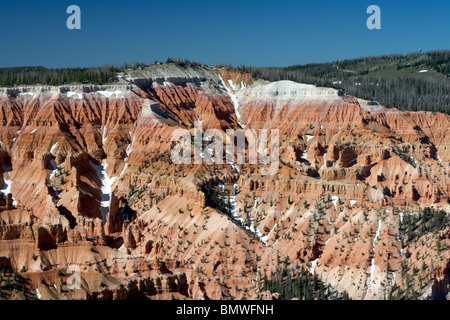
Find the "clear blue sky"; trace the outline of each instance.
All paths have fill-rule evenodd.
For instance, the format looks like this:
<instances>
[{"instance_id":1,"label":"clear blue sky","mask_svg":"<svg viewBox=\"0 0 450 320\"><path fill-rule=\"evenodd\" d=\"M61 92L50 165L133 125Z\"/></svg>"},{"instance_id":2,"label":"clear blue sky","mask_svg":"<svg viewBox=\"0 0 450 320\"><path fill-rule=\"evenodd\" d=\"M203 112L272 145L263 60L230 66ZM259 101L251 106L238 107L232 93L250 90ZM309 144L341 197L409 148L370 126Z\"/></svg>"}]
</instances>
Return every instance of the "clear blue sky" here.
<instances>
[{"instance_id":1,"label":"clear blue sky","mask_svg":"<svg viewBox=\"0 0 450 320\"><path fill-rule=\"evenodd\" d=\"M241 64L261 66L283 66L391 53L408 53L421 48L425 51L450 48L450 0L444 0L346 0L270 1L230 0L226 1L210 0L199 1L189 0L130 1L108 0L55 0L51 1L21 0L0 0L0 67L40 65L48 67L91 66L137 61L151 62L156 59L165 61L167 57L182 57L208 64L221 63ZM66 10L71 3L81 7L82 30L68 30L66 26L67 15ZM370 30L366 29L367 6L375 4L381 7L381 30Z\"/></svg>"}]
</instances>

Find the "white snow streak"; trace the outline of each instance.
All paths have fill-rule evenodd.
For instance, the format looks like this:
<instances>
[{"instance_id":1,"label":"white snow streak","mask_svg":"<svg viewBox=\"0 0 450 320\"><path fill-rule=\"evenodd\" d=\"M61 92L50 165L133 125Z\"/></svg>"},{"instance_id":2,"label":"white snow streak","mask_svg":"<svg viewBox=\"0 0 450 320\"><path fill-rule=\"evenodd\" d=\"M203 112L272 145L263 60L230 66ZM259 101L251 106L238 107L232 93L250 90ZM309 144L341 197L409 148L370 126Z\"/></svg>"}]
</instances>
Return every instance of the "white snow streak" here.
<instances>
[{"instance_id":1,"label":"white snow streak","mask_svg":"<svg viewBox=\"0 0 450 320\"><path fill-rule=\"evenodd\" d=\"M227 92L231 99L234 106L235 112L237 119L238 123L242 128L243 126L239 121L240 117L239 110L238 112L239 105L238 101L236 97L225 84L221 76L219 74L219 76L221 83Z\"/></svg>"},{"instance_id":2,"label":"white snow streak","mask_svg":"<svg viewBox=\"0 0 450 320\"><path fill-rule=\"evenodd\" d=\"M109 177L106 172L107 163L104 159L101 165L97 165L90 161L91 166L93 167L102 183L101 190L102 191L101 198L100 209L102 216L103 222L106 222L106 216L109 210L109 205L111 196L112 186L115 181L118 177Z\"/></svg>"},{"instance_id":3,"label":"white snow streak","mask_svg":"<svg viewBox=\"0 0 450 320\"><path fill-rule=\"evenodd\" d=\"M264 236L259 229L255 226L255 222L252 216L250 211L248 214L248 218L250 226L245 224L245 220L238 215L237 210L237 204L236 197L234 194L233 196L223 197L222 200L226 203L230 203L231 214L234 220L238 221L243 227L251 232L257 236L260 240L262 242L267 246L267 241L272 231L275 229L276 225L271 230L268 235ZM224 192L225 188L224 184L220 181L218 187ZM254 205L252 209L256 209L259 199L257 196L255 199ZM236 190L237 184L238 183L234 183L233 190Z\"/></svg>"},{"instance_id":4,"label":"white snow streak","mask_svg":"<svg viewBox=\"0 0 450 320\"><path fill-rule=\"evenodd\" d=\"M232 88L235 92L236 88L234 85L232 80L230 79L228 79L228 83Z\"/></svg>"},{"instance_id":5,"label":"white snow streak","mask_svg":"<svg viewBox=\"0 0 450 320\"><path fill-rule=\"evenodd\" d=\"M120 178L123 175L126 170L128 166L128 160L129 156L132 151L132 146L134 142L135 136L134 138L133 132L129 132L130 136L132 140L130 144L128 145L126 149L126 153L124 159L125 164L124 167L119 176Z\"/></svg>"},{"instance_id":6,"label":"white snow streak","mask_svg":"<svg viewBox=\"0 0 450 320\"><path fill-rule=\"evenodd\" d=\"M370 272L370 277L369 281L368 290L371 288L374 274L376 266L375 265L375 260L373 257L371 261ZM380 231L381 227L381 218L378 222L378 228L376 232L376 234L373 241L373 252L375 249L375 244L379 236Z\"/></svg>"},{"instance_id":7,"label":"white snow streak","mask_svg":"<svg viewBox=\"0 0 450 320\"><path fill-rule=\"evenodd\" d=\"M58 144L58 142L56 142L51 148L50 153L54 154L53 153Z\"/></svg>"}]
</instances>

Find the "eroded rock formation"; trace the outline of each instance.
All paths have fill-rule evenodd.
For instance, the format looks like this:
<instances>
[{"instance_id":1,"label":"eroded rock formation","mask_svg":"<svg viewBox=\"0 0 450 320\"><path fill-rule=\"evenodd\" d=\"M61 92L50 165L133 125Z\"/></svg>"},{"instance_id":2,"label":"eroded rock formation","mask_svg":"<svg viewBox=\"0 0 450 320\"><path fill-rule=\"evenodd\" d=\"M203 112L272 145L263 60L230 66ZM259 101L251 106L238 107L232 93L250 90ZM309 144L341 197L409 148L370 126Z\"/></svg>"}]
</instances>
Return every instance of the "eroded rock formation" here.
<instances>
[{"instance_id":1,"label":"eroded rock formation","mask_svg":"<svg viewBox=\"0 0 450 320\"><path fill-rule=\"evenodd\" d=\"M174 63L127 71L123 78L128 83L108 86L22 87L0 89L0 159L4 197L0 199L0 268L15 268L28 276L41 299L124 299L142 296L158 299L251 299L276 297L262 290L261 277L287 265L294 270L305 267L338 292L347 292L353 299L382 299L411 287L420 298L442 298L448 295L449 227L420 212L427 206L443 212L449 212L450 116L441 113L407 112L385 108L374 102L360 100L337 90L283 81L272 83L252 79L251 75L205 67L178 67ZM213 129L278 129L280 134L280 165L275 175L261 175L261 164L174 164L171 158L173 132L179 128L193 132L194 121L201 121L204 130ZM75 265L81 270L82 286L74 291L66 287L66 269Z\"/></svg>"}]
</instances>

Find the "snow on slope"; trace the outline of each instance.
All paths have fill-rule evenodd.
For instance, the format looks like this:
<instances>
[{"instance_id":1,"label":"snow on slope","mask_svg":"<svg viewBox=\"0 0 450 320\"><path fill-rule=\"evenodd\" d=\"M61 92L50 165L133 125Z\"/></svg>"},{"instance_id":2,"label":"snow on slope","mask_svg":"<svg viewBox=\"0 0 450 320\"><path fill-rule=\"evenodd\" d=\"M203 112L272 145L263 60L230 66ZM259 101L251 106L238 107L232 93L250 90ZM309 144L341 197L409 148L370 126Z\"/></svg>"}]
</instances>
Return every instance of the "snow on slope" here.
<instances>
[{"instance_id":1,"label":"snow on slope","mask_svg":"<svg viewBox=\"0 0 450 320\"><path fill-rule=\"evenodd\" d=\"M231 215L235 221L239 222L243 227L257 236L260 240L262 242L267 246L267 241L270 235L275 228L276 224L268 234L265 237L255 225L255 222L250 211L248 214L249 225L246 224L244 219L239 216L237 212L238 210L236 198L236 195L231 196L225 197L219 197L227 204L229 200L229 202L231 211ZM258 196L255 200L252 210L256 209L259 200ZM222 182L219 182L219 187L223 192L226 188ZM235 183L233 188L236 190L237 184Z\"/></svg>"},{"instance_id":2,"label":"snow on slope","mask_svg":"<svg viewBox=\"0 0 450 320\"><path fill-rule=\"evenodd\" d=\"M371 287L374 279L374 274L376 269L375 260L373 257L371 261L370 272L370 276L369 280L368 289L367 288L368 292ZM377 240L379 236L380 231L382 222L381 219L378 222L378 230L377 228L376 234L373 241L373 252L375 249L375 245Z\"/></svg>"},{"instance_id":3,"label":"snow on slope","mask_svg":"<svg viewBox=\"0 0 450 320\"><path fill-rule=\"evenodd\" d=\"M49 181L50 179L51 186L55 192L58 198L59 200L60 198L60 194L55 188L53 185L52 181L54 176L55 176L58 171L58 167L54 159L51 159L50 162L50 164L52 168L52 172L50 174Z\"/></svg>"},{"instance_id":4,"label":"snow on slope","mask_svg":"<svg viewBox=\"0 0 450 320\"><path fill-rule=\"evenodd\" d=\"M51 148L50 153L54 154L53 153L58 144L58 142L56 142Z\"/></svg>"},{"instance_id":5,"label":"snow on slope","mask_svg":"<svg viewBox=\"0 0 450 320\"><path fill-rule=\"evenodd\" d=\"M106 172L107 164L104 159L101 165L97 165L90 161L91 166L93 167L102 183L101 190L102 194L101 195L100 212L101 210L102 218L103 222L106 222L106 216L109 210L109 205L111 196L112 186L115 181L118 177L109 177Z\"/></svg>"},{"instance_id":6,"label":"snow on slope","mask_svg":"<svg viewBox=\"0 0 450 320\"><path fill-rule=\"evenodd\" d=\"M219 75L220 80L222 85L226 90L231 99L234 106L235 112L237 119L238 122L241 127L243 127L243 126L239 121L240 117L239 110L238 111L239 105L238 100L235 94L232 93L230 89L226 86L221 76ZM232 85L232 81L230 84L233 88L234 91L235 89L234 85Z\"/></svg>"},{"instance_id":7,"label":"snow on slope","mask_svg":"<svg viewBox=\"0 0 450 320\"><path fill-rule=\"evenodd\" d=\"M0 191L4 196L6 198L9 193L11 193L11 189L12 181L10 180L4 179L4 184ZM13 205L16 206L17 206L17 201L13 198L12 197L13 201Z\"/></svg>"}]
</instances>

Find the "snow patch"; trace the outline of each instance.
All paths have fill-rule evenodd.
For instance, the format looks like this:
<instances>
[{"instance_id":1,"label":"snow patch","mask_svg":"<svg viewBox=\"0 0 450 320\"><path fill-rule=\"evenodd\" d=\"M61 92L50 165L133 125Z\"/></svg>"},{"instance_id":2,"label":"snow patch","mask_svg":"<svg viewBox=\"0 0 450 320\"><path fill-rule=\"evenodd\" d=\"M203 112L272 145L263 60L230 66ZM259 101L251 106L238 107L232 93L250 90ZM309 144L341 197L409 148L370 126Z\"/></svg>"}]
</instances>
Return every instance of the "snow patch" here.
<instances>
[{"instance_id":1,"label":"snow patch","mask_svg":"<svg viewBox=\"0 0 450 320\"><path fill-rule=\"evenodd\" d=\"M368 290L371 288L374 274L375 270L375 260L373 257L371 261L370 272L370 276L369 281Z\"/></svg>"},{"instance_id":2,"label":"snow patch","mask_svg":"<svg viewBox=\"0 0 450 320\"><path fill-rule=\"evenodd\" d=\"M229 202L231 214L234 220L239 222L243 227L256 235L260 240L262 242L267 246L266 242L270 234L270 233L265 237L255 225L254 220L251 215L251 212L248 213L250 226L246 225L244 219L240 217L237 213L237 205L236 196L235 196L220 197L225 203ZM225 186L220 180L218 185L222 192L225 190ZM259 199L260 198L256 197L254 205L252 209L255 209L258 203ZM237 190L237 183L234 183L233 190Z\"/></svg>"},{"instance_id":3,"label":"snow patch","mask_svg":"<svg viewBox=\"0 0 450 320\"><path fill-rule=\"evenodd\" d=\"M375 243L377 240L378 239L381 227L381 223L382 223L380 219L378 222L378 229L377 229L375 237L373 241L373 247L375 247Z\"/></svg>"},{"instance_id":4,"label":"snow patch","mask_svg":"<svg viewBox=\"0 0 450 320\"><path fill-rule=\"evenodd\" d=\"M34 98L37 94L36 93L26 92L22 92L18 94L19 96L30 95Z\"/></svg>"},{"instance_id":5,"label":"snow patch","mask_svg":"<svg viewBox=\"0 0 450 320\"><path fill-rule=\"evenodd\" d=\"M336 210L337 210L337 203L339 199L339 197L337 196L332 196L332 202Z\"/></svg>"},{"instance_id":6,"label":"snow patch","mask_svg":"<svg viewBox=\"0 0 450 320\"><path fill-rule=\"evenodd\" d=\"M57 142L51 147L50 152L52 155L54 151L58 144L58 142Z\"/></svg>"},{"instance_id":7,"label":"snow patch","mask_svg":"<svg viewBox=\"0 0 450 320\"><path fill-rule=\"evenodd\" d=\"M232 80L230 79L228 79L228 83L232 88L235 92L236 88L234 85Z\"/></svg>"},{"instance_id":8,"label":"snow patch","mask_svg":"<svg viewBox=\"0 0 450 320\"><path fill-rule=\"evenodd\" d=\"M308 159L307 154L306 152L303 152L301 158L306 161L305 162L309 167L310 165L310 163Z\"/></svg>"},{"instance_id":9,"label":"snow patch","mask_svg":"<svg viewBox=\"0 0 450 320\"><path fill-rule=\"evenodd\" d=\"M319 260L319 258L318 258L313 261L311 263L310 273L313 274L314 274L315 270L315 268Z\"/></svg>"},{"instance_id":10,"label":"snow patch","mask_svg":"<svg viewBox=\"0 0 450 320\"><path fill-rule=\"evenodd\" d=\"M12 180L10 180L4 179L4 184L0 191L4 196L6 198L9 193L11 193L11 190ZM13 198L12 197L13 201L13 205L16 206L17 206L17 203L15 199Z\"/></svg>"},{"instance_id":11,"label":"snow patch","mask_svg":"<svg viewBox=\"0 0 450 320\"><path fill-rule=\"evenodd\" d=\"M241 128L245 127L239 122L240 117L239 110L238 112L239 104L236 95L232 93L228 87L225 84L221 76L219 75L220 80L222 85L225 89L230 97L234 106L235 112L237 119L238 123L241 127Z\"/></svg>"},{"instance_id":12,"label":"snow patch","mask_svg":"<svg viewBox=\"0 0 450 320\"><path fill-rule=\"evenodd\" d=\"M58 171L58 167L54 159L51 159L50 162L50 164L52 168L52 172L50 174L50 178L49 176L51 186L55 192L59 200L60 198L60 194L55 188L53 185L52 180Z\"/></svg>"},{"instance_id":13,"label":"snow patch","mask_svg":"<svg viewBox=\"0 0 450 320\"><path fill-rule=\"evenodd\" d=\"M128 160L129 156L132 151L132 146L134 142L135 136L132 134L134 133L130 131L129 133L131 138L131 143L127 146L126 151L126 153L124 159L125 164L124 167L119 176L120 177L123 175L126 170L128 166Z\"/></svg>"},{"instance_id":14,"label":"snow patch","mask_svg":"<svg viewBox=\"0 0 450 320\"><path fill-rule=\"evenodd\" d=\"M103 127L102 140L102 145L105 145L107 139L106 130L106 126Z\"/></svg>"},{"instance_id":15,"label":"snow patch","mask_svg":"<svg viewBox=\"0 0 450 320\"><path fill-rule=\"evenodd\" d=\"M324 153L323 158L323 164L321 168L319 169L323 169L326 168L327 157L327 153Z\"/></svg>"},{"instance_id":16,"label":"snow patch","mask_svg":"<svg viewBox=\"0 0 450 320\"><path fill-rule=\"evenodd\" d=\"M371 261L370 272L370 276L369 280L368 289L367 290L369 291L372 285L373 280L375 271L376 269L375 260L373 257ZM379 236L380 231L382 222L381 219L378 222L378 228L376 232L376 234L373 241L373 252L375 249L375 244Z\"/></svg>"},{"instance_id":17,"label":"snow patch","mask_svg":"<svg viewBox=\"0 0 450 320\"><path fill-rule=\"evenodd\" d=\"M123 97L122 94L123 92L119 90L115 90L117 91L97 91L97 93L98 93L104 97L109 98L113 95L117 96L116 97L116 98Z\"/></svg>"},{"instance_id":18,"label":"snow patch","mask_svg":"<svg viewBox=\"0 0 450 320\"><path fill-rule=\"evenodd\" d=\"M82 99L82 95L83 94L74 92L68 91L70 92L66 92L67 97L71 98L72 97L76 99Z\"/></svg>"},{"instance_id":19,"label":"snow patch","mask_svg":"<svg viewBox=\"0 0 450 320\"><path fill-rule=\"evenodd\" d=\"M118 177L109 177L106 172L107 166L106 159L102 161L101 165L94 164L91 160L89 162L96 172L98 176L101 181L101 193L102 191L101 198L100 209L102 216L103 223L107 222L106 221L106 216L109 210L109 205L111 196L112 186L117 178Z\"/></svg>"},{"instance_id":20,"label":"snow patch","mask_svg":"<svg viewBox=\"0 0 450 320\"><path fill-rule=\"evenodd\" d=\"M233 169L236 170L237 173L240 174L240 169L238 165L237 165L233 162L230 163L230 164Z\"/></svg>"},{"instance_id":21,"label":"snow patch","mask_svg":"<svg viewBox=\"0 0 450 320\"><path fill-rule=\"evenodd\" d=\"M275 224L268 234L266 236L262 236L261 239L261 241L267 245L267 241L270 236L277 226L277 223L275 223Z\"/></svg>"}]
</instances>

